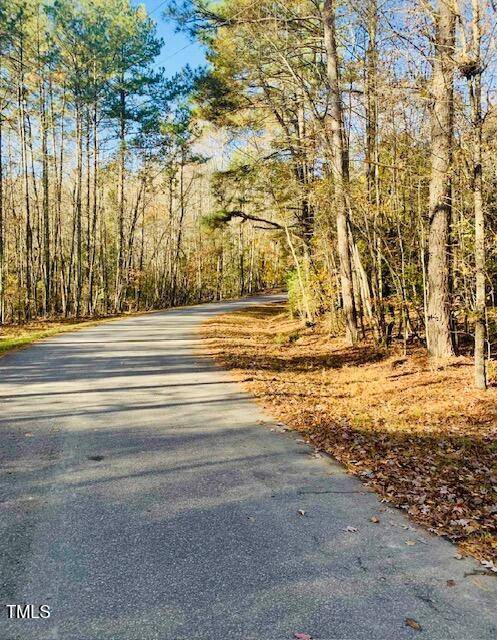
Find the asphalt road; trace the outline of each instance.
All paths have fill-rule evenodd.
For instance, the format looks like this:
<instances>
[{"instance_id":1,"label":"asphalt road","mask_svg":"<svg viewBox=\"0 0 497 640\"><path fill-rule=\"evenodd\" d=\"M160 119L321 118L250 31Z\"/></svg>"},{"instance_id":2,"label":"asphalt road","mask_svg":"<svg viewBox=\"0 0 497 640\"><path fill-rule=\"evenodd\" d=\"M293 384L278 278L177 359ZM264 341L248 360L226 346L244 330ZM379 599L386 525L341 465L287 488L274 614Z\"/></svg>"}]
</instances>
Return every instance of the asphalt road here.
<instances>
[{"instance_id":1,"label":"asphalt road","mask_svg":"<svg viewBox=\"0 0 497 640\"><path fill-rule=\"evenodd\" d=\"M483 640L497 639L497 577L480 574L483 568L475 561L455 559L456 547L412 526L399 511L388 508L331 460L315 455L293 435L279 431L229 375L198 354L197 326L209 316L250 303L246 301L187 308L120 320L54 338L0 359L1 429L0 640L174 640L285 640L300 632L317 639L382 640L412 638ZM50 619L8 620L6 604L50 605ZM421 631L405 625L406 617L418 621ZM378 525L369 521L374 514L380 518Z\"/></svg>"}]
</instances>

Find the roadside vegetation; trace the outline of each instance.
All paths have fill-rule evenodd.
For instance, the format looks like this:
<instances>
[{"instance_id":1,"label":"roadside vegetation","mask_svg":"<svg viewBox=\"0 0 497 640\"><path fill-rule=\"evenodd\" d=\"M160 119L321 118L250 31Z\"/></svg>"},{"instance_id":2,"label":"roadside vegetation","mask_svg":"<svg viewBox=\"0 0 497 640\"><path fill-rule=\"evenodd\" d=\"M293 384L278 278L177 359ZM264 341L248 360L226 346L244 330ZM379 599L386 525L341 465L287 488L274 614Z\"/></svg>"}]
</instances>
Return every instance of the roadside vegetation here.
<instances>
[{"instance_id":1,"label":"roadside vegetation","mask_svg":"<svg viewBox=\"0 0 497 640\"><path fill-rule=\"evenodd\" d=\"M264 305L211 319L202 327L208 350L224 367L229 368L251 393L279 420L299 432L317 448L326 451L344 464L347 469L380 494L384 500L405 510L411 519L458 544L462 554L471 554L483 561L485 570L497 569L497 386L493 385L485 392L472 388L472 359L463 355L443 365L432 367L423 347L411 346L406 354L401 346L386 350L367 341L352 347L333 333L328 315L313 328L306 327L297 319L290 319L285 305Z\"/></svg>"},{"instance_id":2,"label":"roadside vegetation","mask_svg":"<svg viewBox=\"0 0 497 640\"><path fill-rule=\"evenodd\" d=\"M13 325L5 326L0 329L0 357L10 351L27 346L44 338L50 337L58 334L68 332L95 325L108 319L112 319L113 316L102 318L93 318L89 319L81 318L74 318L60 321L54 320L51 321L35 320L19 325Z\"/></svg>"},{"instance_id":3,"label":"roadside vegetation","mask_svg":"<svg viewBox=\"0 0 497 640\"><path fill-rule=\"evenodd\" d=\"M199 116L228 132L238 144L229 164L213 175L212 186L218 205L206 216L213 229L233 228L242 223L253 226L282 245L286 252L291 306L309 326L317 322L322 314L330 311L350 345L372 337L377 347L390 345L399 335L406 343L420 340L434 362L463 353L470 342L474 359L474 385L482 390L488 385L487 364L496 343L495 303L496 265L495 257L496 195L494 74L496 8L485 0L356 2L352 0L224 1L189 0L174 3L171 12L182 28L206 44L210 68L193 89Z\"/></svg>"},{"instance_id":4,"label":"roadside vegetation","mask_svg":"<svg viewBox=\"0 0 497 640\"><path fill-rule=\"evenodd\" d=\"M0 7L0 325L109 315L233 297L288 282L292 310L310 327L328 312L350 345L371 339L379 349L398 339L421 344L434 362L472 351L475 387L487 388L488 367L496 349L497 226L496 109L496 8L486 0L379 1L329 0L172 0L159 4L162 14L126 0L14 0ZM169 20L204 48L207 65L168 76L159 65L165 44L158 35L156 20Z\"/></svg>"}]
</instances>

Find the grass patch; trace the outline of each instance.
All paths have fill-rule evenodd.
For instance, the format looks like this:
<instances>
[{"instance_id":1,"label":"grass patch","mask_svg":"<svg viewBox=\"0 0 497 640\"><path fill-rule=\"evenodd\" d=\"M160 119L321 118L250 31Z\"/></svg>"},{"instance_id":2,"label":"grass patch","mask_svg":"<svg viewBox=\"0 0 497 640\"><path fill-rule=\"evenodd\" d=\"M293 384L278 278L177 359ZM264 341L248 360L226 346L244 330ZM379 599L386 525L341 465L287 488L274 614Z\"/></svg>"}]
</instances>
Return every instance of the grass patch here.
<instances>
[{"instance_id":1,"label":"grass patch","mask_svg":"<svg viewBox=\"0 0 497 640\"><path fill-rule=\"evenodd\" d=\"M28 335L17 337L0 337L0 355L8 351L28 345L38 340L58 333L57 330L48 330L44 331L35 331Z\"/></svg>"},{"instance_id":2,"label":"grass patch","mask_svg":"<svg viewBox=\"0 0 497 640\"><path fill-rule=\"evenodd\" d=\"M119 316L108 316L110 317L88 319L86 318L61 320L45 321L40 320L29 322L23 325L7 325L0 328L0 357L8 352L25 347L42 339L59 334L89 327L121 317Z\"/></svg>"}]
</instances>

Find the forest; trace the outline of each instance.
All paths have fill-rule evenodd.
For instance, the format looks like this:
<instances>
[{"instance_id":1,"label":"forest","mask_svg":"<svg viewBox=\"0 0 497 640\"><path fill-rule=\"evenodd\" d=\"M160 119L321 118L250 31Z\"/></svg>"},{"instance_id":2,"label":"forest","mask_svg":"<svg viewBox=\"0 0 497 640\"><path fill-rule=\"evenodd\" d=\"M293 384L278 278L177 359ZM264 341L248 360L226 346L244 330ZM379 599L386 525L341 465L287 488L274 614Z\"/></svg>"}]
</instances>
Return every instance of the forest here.
<instances>
[{"instance_id":1,"label":"forest","mask_svg":"<svg viewBox=\"0 0 497 640\"><path fill-rule=\"evenodd\" d=\"M0 600L13 609L0 617L0 637L93 639L284 638L432 638L496 640L497 626L497 0L0 0L0 575ZM36 607L52 610L53 618L37 619Z\"/></svg>"},{"instance_id":2,"label":"forest","mask_svg":"<svg viewBox=\"0 0 497 640\"><path fill-rule=\"evenodd\" d=\"M258 240L251 229L239 228L213 235L201 224L204 211L211 206L210 180L213 170L209 157L195 149L204 128L195 120L190 95L197 74L189 69L169 79L153 65L162 45L153 22L143 6L133 7L127 0L68 2L27 1L2 3L0 42L0 121L1 141L0 248L0 314L3 323L22 323L37 317L73 317L100 315L138 309L162 308L182 303L245 293L272 285L282 278L278 270L279 251L272 240Z\"/></svg>"},{"instance_id":3,"label":"forest","mask_svg":"<svg viewBox=\"0 0 497 640\"><path fill-rule=\"evenodd\" d=\"M497 193L495 155L495 6L488 0L366 0L202 0L160 3L159 15L205 47L207 65L168 77L154 63L163 44L145 7L122 0L10 0L0 6L0 322L21 324L34 318L87 317L227 298L278 286L288 287L290 310L310 328L325 314L335 334L344 334L351 345L368 338L380 345L423 345L434 360L474 352L476 387L487 387L497 329L495 312Z\"/></svg>"}]
</instances>

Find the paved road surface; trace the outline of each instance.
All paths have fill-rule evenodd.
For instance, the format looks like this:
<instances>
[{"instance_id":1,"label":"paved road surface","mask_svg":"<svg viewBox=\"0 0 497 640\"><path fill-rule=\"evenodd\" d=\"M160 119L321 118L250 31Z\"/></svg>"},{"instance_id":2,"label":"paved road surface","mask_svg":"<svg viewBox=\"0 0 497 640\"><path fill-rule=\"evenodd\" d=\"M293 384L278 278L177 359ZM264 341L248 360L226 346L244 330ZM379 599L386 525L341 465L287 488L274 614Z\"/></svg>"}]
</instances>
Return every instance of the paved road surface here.
<instances>
[{"instance_id":1,"label":"paved road surface","mask_svg":"<svg viewBox=\"0 0 497 640\"><path fill-rule=\"evenodd\" d=\"M176 640L283 640L303 631L316 639L381 640L412 638L483 640L497 639L497 578L477 574L483 568L473 561L454 559L455 547L409 526L401 513L390 509L382 513L377 498L327 459L317 458L292 435L271 432L271 422L227 374L196 354L198 325L212 314L238 308L248 301L181 309L121 320L52 339L0 359L1 385L2 515L0 533L1 603L50 604L51 619L7 621L5 607L0 613L0 640ZM422 632L405 626L406 617L420 622ZM381 524L369 521L377 513Z\"/></svg>"}]
</instances>

